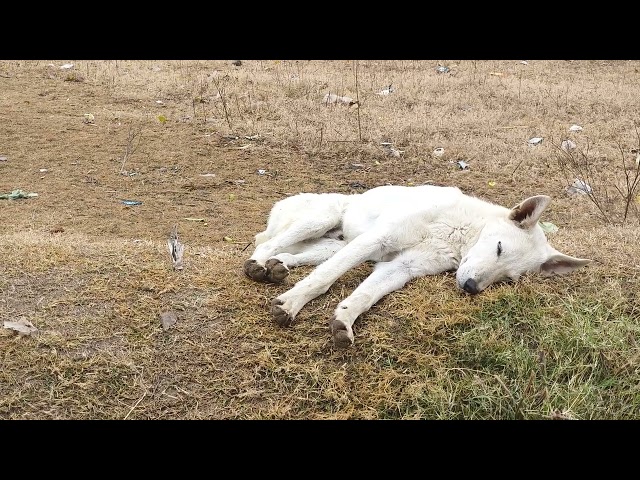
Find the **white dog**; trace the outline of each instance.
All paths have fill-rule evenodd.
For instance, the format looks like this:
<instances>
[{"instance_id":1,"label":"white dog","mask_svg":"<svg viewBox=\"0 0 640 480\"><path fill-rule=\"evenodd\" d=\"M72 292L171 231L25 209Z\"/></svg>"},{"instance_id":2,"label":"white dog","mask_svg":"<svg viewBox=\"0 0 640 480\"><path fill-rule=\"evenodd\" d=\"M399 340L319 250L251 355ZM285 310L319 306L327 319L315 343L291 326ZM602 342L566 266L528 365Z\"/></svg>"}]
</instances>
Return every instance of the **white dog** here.
<instances>
[{"instance_id":1,"label":"white dog","mask_svg":"<svg viewBox=\"0 0 640 480\"><path fill-rule=\"evenodd\" d=\"M333 193L302 193L278 201L271 210L266 230L255 236L256 249L244 265L244 273L256 281L280 283L287 277L290 268L302 265L318 265L309 275L272 301L271 313L279 325L288 327L305 304L327 291L338 278L350 269L366 261L377 261L373 271L349 296L338 304L330 325L334 343L338 347L350 346L354 340L352 327L357 318L385 295L398 289L414 278L455 270L457 287L470 294L477 294L496 281L516 281L523 273L538 272L544 275L569 273L587 264L591 260L572 257L561 253L549 245L538 220L550 201L550 196L540 195L528 198L511 209L464 194L457 188L426 185L413 187L395 186L381 186L359 194L350 195Z\"/></svg>"}]
</instances>

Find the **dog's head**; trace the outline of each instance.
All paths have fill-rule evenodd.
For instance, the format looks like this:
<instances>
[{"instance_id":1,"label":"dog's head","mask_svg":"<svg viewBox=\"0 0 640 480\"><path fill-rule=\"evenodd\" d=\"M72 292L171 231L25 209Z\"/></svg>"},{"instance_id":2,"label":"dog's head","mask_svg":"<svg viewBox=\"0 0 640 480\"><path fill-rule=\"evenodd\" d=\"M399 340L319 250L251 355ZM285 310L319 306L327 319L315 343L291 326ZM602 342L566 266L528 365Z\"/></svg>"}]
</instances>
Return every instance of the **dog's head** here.
<instances>
[{"instance_id":1,"label":"dog's head","mask_svg":"<svg viewBox=\"0 0 640 480\"><path fill-rule=\"evenodd\" d=\"M548 244L545 234L538 222L540 216L551 200L549 196L539 195L528 198L511 209L505 217L489 221L482 230L476 242L462 259L456 273L457 286L469 294L477 294L493 283L504 281L515 281L522 275L528 273L540 273L544 275L567 274L589 263L591 260L572 257L561 253Z\"/></svg>"}]
</instances>

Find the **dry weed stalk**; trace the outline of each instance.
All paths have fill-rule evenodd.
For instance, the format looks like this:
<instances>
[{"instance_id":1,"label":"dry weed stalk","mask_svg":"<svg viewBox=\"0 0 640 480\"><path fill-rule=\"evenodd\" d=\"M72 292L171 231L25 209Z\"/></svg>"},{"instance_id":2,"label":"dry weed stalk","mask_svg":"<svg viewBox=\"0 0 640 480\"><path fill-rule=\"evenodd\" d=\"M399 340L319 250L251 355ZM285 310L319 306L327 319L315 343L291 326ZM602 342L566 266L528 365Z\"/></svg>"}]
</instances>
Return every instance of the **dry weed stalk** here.
<instances>
[{"instance_id":1,"label":"dry weed stalk","mask_svg":"<svg viewBox=\"0 0 640 480\"><path fill-rule=\"evenodd\" d=\"M360 107L360 103L358 83L358 62L354 60L354 71L355 81L356 99L357 106ZM361 143L362 141L361 124L360 112L360 108L358 108L357 113L358 127L359 139Z\"/></svg>"},{"instance_id":2,"label":"dry weed stalk","mask_svg":"<svg viewBox=\"0 0 640 480\"><path fill-rule=\"evenodd\" d=\"M623 174L613 174L613 178L607 178L602 170L598 169L597 162L589 156L589 143L584 150L578 151L563 148L559 145L554 145L560 153L557 157L558 167L569 185L575 178L591 187L584 190L589 199L596 207L601 217L606 224L625 226L629 218L630 212L633 211L640 222L640 213L636 204L640 191L640 164L636 163L630 168L625 160L624 148L617 141L617 144ZM636 124L636 136L640 147L640 135ZM611 186L618 195L610 195ZM622 202L621 212L615 208Z\"/></svg>"},{"instance_id":3,"label":"dry weed stalk","mask_svg":"<svg viewBox=\"0 0 640 480\"><path fill-rule=\"evenodd\" d=\"M122 174L126 174L124 167L127 160L135 151L138 147L140 143L141 137L141 128L134 129L130 126L129 126L126 143L125 150L122 161L120 173Z\"/></svg>"},{"instance_id":4,"label":"dry weed stalk","mask_svg":"<svg viewBox=\"0 0 640 480\"><path fill-rule=\"evenodd\" d=\"M233 129L227 108L227 103L224 94L224 88L221 88L219 82L214 76L212 79L222 103L225 118L230 130Z\"/></svg>"},{"instance_id":5,"label":"dry weed stalk","mask_svg":"<svg viewBox=\"0 0 640 480\"><path fill-rule=\"evenodd\" d=\"M195 121L197 118L197 113L196 104L202 104L203 116L204 123L206 124L207 120L207 114L205 106L208 101L204 99L206 98L208 86L206 82L200 81L198 86L196 95L193 96L192 103L193 117Z\"/></svg>"}]
</instances>

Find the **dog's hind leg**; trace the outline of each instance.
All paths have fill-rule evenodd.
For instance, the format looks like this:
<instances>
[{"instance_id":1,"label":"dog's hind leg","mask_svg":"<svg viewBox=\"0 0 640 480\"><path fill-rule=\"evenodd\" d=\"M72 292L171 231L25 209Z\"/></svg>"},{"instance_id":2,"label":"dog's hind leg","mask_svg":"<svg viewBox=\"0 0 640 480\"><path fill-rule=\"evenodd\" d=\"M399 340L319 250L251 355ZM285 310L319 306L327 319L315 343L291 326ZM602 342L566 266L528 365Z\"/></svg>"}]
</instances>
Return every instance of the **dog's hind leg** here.
<instances>
[{"instance_id":1,"label":"dog's hind leg","mask_svg":"<svg viewBox=\"0 0 640 480\"><path fill-rule=\"evenodd\" d=\"M330 215L326 214L315 218L295 220L287 229L258 245L250 258L244 263L244 271L247 276L257 281L279 283L283 281L289 274L289 270L286 264L281 260L275 257L279 254L288 253L289 248L306 240L318 238L339 225L341 220L339 215Z\"/></svg>"},{"instance_id":2,"label":"dog's hind leg","mask_svg":"<svg viewBox=\"0 0 640 480\"><path fill-rule=\"evenodd\" d=\"M330 258L348 243L344 240L322 237L322 238L304 241L287 248L287 252L277 254L271 258L282 262L287 268L291 268L306 265L312 265L316 266Z\"/></svg>"}]
</instances>

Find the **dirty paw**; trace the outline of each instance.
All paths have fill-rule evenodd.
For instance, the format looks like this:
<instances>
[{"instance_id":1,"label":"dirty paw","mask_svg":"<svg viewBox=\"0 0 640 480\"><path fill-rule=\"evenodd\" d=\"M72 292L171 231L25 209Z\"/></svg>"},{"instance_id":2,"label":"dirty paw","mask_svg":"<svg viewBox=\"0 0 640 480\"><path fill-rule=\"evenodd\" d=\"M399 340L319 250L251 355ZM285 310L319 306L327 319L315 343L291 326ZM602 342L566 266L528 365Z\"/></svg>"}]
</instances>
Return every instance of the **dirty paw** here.
<instances>
[{"instance_id":1,"label":"dirty paw","mask_svg":"<svg viewBox=\"0 0 640 480\"><path fill-rule=\"evenodd\" d=\"M285 278L289 275L289 269L281 261L274 258L270 258L265 264L266 272L266 276L268 280L274 283L279 283L283 282Z\"/></svg>"},{"instance_id":2,"label":"dirty paw","mask_svg":"<svg viewBox=\"0 0 640 480\"><path fill-rule=\"evenodd\" d=\"M353 344L353 334L343 322L339 321L334 317L330 324L331 331L334 342L335 347L340 348L347 348Z\"/></svg>"},{"instance_id":3,"label":"dirty paw","mask_svg":"<svg viewBox=\"0 0 640 480\"><path fill-rule=\"evenodd\" d=\"M271 308L271 312L274 319L277 324L283 327L290 326L293 322L293 317L287 312L282 307L283 301L277 298L272 301Z\"/></svg>"},{"instance_id":4,"label":"dirty paw","mask_svg":"<svg viewBox=\"0 0 640 480\"><path fill-rule=\"evenodd\" d=\"M250 278L256 281L263 282L268 282L267 275L267 271L264 267L257 263L257 261L252 259L248 259L244 264L244 273Z\"/></svg>"}]
</instances>

